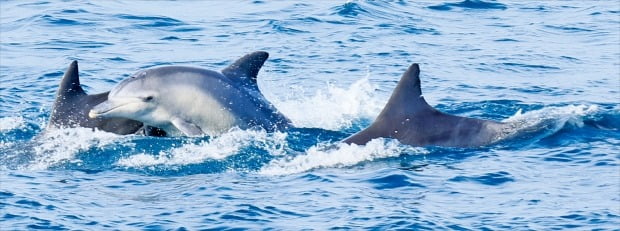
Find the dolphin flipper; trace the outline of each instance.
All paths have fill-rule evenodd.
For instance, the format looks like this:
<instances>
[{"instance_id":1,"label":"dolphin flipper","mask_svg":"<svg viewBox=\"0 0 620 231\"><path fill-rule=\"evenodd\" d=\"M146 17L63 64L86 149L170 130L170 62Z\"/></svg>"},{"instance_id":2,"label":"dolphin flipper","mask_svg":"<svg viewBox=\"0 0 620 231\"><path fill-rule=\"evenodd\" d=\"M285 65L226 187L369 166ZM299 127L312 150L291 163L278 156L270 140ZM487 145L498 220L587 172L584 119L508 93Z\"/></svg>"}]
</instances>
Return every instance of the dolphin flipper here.
<instances>
[{"instance_id":1,"label":"dolphin flipper","mask_svg":"<svg viewBox=\"0 0 620 231\"><path fill-rule=\"evenodd\" d=\"M175 118L171 120L171 122L177 129L185 134L185 135L190 136L197 136L204 135L204 133L201 128L194 124L188 121L184 120L180 118Z\"/></svg>"}]
</instances>

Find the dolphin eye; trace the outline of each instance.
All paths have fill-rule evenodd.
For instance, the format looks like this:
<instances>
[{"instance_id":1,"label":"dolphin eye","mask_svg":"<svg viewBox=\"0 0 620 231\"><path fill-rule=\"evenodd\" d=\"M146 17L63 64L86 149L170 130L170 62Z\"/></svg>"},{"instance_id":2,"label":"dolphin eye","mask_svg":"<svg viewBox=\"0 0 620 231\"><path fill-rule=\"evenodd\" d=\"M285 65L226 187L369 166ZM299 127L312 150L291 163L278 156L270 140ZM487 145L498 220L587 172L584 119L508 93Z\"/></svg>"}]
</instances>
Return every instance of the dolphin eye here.
<instances>
[{"instance_id":1,"label":"dolphin eye","mask_svg":"<svg viewBox=\"0 0 620 231\"><path fill-rule=\"evenodd\" d=\"M148 96L143 99L146 103L147 102L153 100L154 97L152 96Z\"/></svg>"}]
</instances>

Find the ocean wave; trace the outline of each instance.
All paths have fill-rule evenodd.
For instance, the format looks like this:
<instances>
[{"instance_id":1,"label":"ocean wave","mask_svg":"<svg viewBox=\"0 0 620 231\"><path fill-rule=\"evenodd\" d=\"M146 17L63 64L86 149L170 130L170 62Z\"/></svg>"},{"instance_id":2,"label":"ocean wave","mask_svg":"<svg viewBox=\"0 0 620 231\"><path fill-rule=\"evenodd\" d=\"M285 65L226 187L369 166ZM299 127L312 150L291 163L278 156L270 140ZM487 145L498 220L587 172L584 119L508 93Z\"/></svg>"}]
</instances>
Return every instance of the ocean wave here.
<instances>
[{"instance_id":1,"label":"ocean wave","mask_svg":"<svg viewBox=\"0 0 620 231\"><path fill-rule=\"evenodd\" d=\"M244 147L257 147L262 148L268 151L270 155L277 156L284 155L283 147L286 147L286 133L266 133L265 131L247 130L234 129L222 135L196 144L185 144L180 147L174 147L169 150L162 150L156 155L144 153L128 156L117 161L115 165L123 167L142 168L160 165L187 165L203 163L207 160L222 160L230 156L238 154Z\"/></svg>"},{"instance_id":2,"label":"ocean wave","mask_svg":"<svg viewBox=\"0 0 620 231\"><path fill-rule=\"evenodd\" d=\"M522 140L530 143L534 143L544 138L551 136L567 126L582 127L584 126L584 121L589 117L596 115L600 111L597 105L569 105L565 106L553 106L531 111L524 113L520 110L518 111L512 116L502 121L511 125L513 125L511 131L499 139L513 139Z\"/></svg>"},{"instance_id":3,"label":"ocean wave","mask_svg":"<svg viewBox=\"0 0 620 231\"><path fill-rule=\"evenodd\" d=\"M35 138L29 145L32 149L31 156L31 162L23 169L36 170L43 170L65 163L81 164L82 160L76 157L79 153L93 149L102 149L107 146L116 145L124 145L125 141L131 138L128 136L122 136L111 133L96 130L94 131L90 128L67 128L65 129L50 129L45 131Z\"/></svg>"},{"instance_id":4,"label":"ocean wave","mask_svg":"<svg viewBox=\"0 0 620 231\"><path fill-rule=\"evenodd\" d=\"M0 132L6 132L8 131L23 128L27 125L26 124L24 118L20 116L16 116L18 117L6 117L0 118Z\"/></svg>"},{"instance_id":5,"label":"ocean wave","mask_svg":"<svg viewBox=\"0 0 620 231\"><path fill-rule=\"evenodd\" d=\"M374 161L387 158L400 156L404 153L423 154L429 153L423 148L416 148L401 144L394 140L380 138L372 140L365 145L347 144L343 143L331 144L322 143L312 147L303 154L295 156L290 156L273 160L266 166L261 169L259 173L267 175L285 175L299 173L318 168L338 167L339 168L353 166L366 161Z\"/></svg>"}]
</instances>

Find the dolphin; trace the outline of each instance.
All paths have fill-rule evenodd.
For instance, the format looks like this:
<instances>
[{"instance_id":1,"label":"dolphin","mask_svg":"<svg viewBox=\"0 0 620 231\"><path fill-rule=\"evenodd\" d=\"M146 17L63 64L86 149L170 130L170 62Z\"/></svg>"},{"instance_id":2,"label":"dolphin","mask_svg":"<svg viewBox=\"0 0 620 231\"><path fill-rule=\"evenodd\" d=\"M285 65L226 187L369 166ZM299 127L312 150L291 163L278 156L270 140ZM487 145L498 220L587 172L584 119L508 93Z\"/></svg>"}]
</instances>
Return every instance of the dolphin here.
<instances>
[{"instance_id":1,"label":"dolphin","mask_svg":"<svg viewBox=\"0 0 620 231\"><path fill-rule=\"evenodd\" d=\"M140 121L147 125L163 129L168 135L179 136L200 136L204 135L213 136L223 133L234 127L238 127L242 129L255 128L261 128L267 131L284 130L291 126L291 121L277 110L261 93L257 84L257 74L268 57L268 52L258 51L244 56L220 72L195 67L177 66L166 66L153 68L140 71L129 78L118 83L110 92L107 100L92 108L89 113L90 118L125 118Z\"/></svg>"},{"instance_id":2,"label":"dolphin","mask_svg":"<svg viewBox=\"0 0 620 231\"><path fill-rule=\"evenodd\" d=\"M404 144L416 146L474 147L488 145L514 134L514 126L506 123L450 115L439 111L428 104L422 95L419 75L420 71L418 64L414 63L408 69L401 78L386 105L372 124L363 130L343 140L344 143L363 145L373 139L381 137L395 139Z\"/></svg>"},{"instance_id":3,"label":"dolphin","mask_svg":"<svg viewBox=\"0 0 620 231\"><path fill-rule=\"evenodd\" d=\"M81 86L79 76L77 61L73 61L68 68L61 81L56 95L47 129L77 127L94 128L105 131L123 135L143 132L148 135L161 136L165 135L163 131L150 127L143 127L143 123L138 121L122 118L101 118L93 119L88 117L88 112L96 105L107 100L109 92L106 92L92 95L88 95Z\"/></svg>"}]
</instances>

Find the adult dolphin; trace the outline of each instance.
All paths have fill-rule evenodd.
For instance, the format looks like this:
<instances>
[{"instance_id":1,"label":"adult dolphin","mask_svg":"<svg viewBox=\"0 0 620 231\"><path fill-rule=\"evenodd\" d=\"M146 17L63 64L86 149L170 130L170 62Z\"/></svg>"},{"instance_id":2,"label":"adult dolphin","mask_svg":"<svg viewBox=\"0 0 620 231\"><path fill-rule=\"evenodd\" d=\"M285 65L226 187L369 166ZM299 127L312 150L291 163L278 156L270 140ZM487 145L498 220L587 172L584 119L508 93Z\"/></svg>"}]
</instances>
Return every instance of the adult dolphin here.
<instances>
[{"instance_id":1,"label":"adult dolphin","mask_svg":"<svg viewBox=\"0 0 620 231\"><path fill-rule=\"evenodd\" d=\"M126 118L140 121L145 124L163 129L169 135L199 136L204 135L214 136L225 132L234 127L244 129L256 127L270 131L287 129L291 124L290 120L276 110L271 103L264 98L257 85L257 74L268 57L268 52L259 51L244 56L220 72L200 68L180 66L166 66L143 70L117 84L110 92L108 99L90 110L89 117L94 118Z\"/></svg>"},{"instance_id":2,"label":"adult dolphin","mask_svg":"<svg viewBox=\"0 0 620 231\"><path fill-rule=\"evenodd\" d=\"M99 118L93 119L88 117L89 111L96 105L107 100L109 92L99 93L101 94L88 95L83 89L80 83L78 67L78 61L73 61L68 68L61 81L56 95L48 125L48 129L59 128L78 127L95 128L101 130L118 134L130 134L143 132L148 135L161 136L165 135L162 131L155 128L148 127L143 129L143 123L138 121L122 118Z\"/></svg>"},{"instance_id":3,"label":"adult dolphin","mask_svg":"<svg viewBox=\"0 0 620 231\"><path fill-rule=\"evenodd\" d=\"M362 145L373 139L381 137L396 139L404 144L415 146L473 147L486 145L496 142L514 134L514 126L504 123L486 120L462 117L447 114L439 111L428 104L422 95L419 76L420 72L419 65L414 63L408 69L401 78L386 105L372 124L367 128L347 138L343 142L350 144L352 143Z\"/></svg>"}]
</instances>

